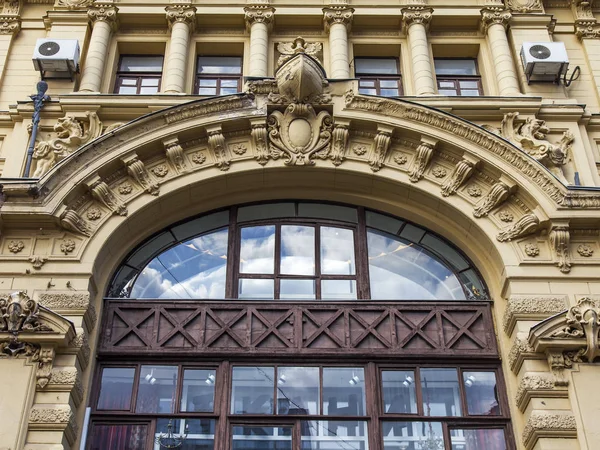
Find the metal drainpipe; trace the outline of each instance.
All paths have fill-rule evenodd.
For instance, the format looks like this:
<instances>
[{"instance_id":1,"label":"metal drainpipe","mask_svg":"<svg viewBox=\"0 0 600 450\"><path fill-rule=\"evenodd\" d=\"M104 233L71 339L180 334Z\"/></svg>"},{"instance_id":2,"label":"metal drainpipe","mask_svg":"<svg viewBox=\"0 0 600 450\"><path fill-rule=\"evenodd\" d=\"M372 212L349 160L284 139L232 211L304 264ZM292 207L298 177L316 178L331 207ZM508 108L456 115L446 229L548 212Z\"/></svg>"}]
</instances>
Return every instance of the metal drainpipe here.
<instances>
[{"instance_id":1,"label":"metal drainpipe","mask_svg":"<svg viewBox=\"0 0 600 450\"><path fill-rule=\"evenodd\" d=\"M34 112L32 118L32 130L29 145L27 151L26 164L23 177L28 178L30 177L30 172L36 140L40 119L41 110L45 102L50 100L50 97L46 93L48 86L47 82L42 80L37 83L37 94L30 96L34 104Z\"/></svg>"}]
</instances>

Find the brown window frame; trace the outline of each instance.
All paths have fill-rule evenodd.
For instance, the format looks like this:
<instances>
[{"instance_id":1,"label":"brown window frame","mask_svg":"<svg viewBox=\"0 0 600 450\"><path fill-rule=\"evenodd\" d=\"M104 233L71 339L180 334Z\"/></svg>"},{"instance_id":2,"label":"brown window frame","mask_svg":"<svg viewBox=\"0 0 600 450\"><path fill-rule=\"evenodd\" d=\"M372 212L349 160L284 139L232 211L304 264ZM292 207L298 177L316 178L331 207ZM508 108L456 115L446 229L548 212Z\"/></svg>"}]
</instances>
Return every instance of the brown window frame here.
<instances>
[{"instance_id":1,"label":"brown window frame","mask_svg":"<svg viewBox=\"0 0 600 450\"><path fill-rule=\"evenodd\" d=\"M158 79L157 93L159 93L161 89L162 79L162 66L160 72L127 72L121 70L122 61L124 57L147 57L154 56L163 58L163 66L164 64L164 55L154 54L150 55L142 54L124 54L119 56L118 68L117 68L115 84L113 93L120 95L156 95L154 94L140 94L142 80L149 79ZM120 94L119 91L123 85L122 83L124 79L133 79L136 79L136 94ZM130 88L134 86L126 86Z\"/></svg>"},{"instance_id":2,"label":"brown window frame","mask_svg":"<svg viewBox=\"0 0 600 450\"><path fill-rule=\"evenodd\" d=\"M394 364L389 362L342 361L339 357L325 363L311 360L296 364L291 361L265 361L261 359L252 363L242 360L199 363L156 361L151 360L133 364L121 364L117 362L103 361L98 364L91 397L92 404L88 432L90 439L96 425L146 425L148 433L145 450L152 450L158 419L215 420L214 441L215 449L231 448L232 426L243 425L253 427L278 426L289 426L293 428L292 442L293 450L300 450L300 425L302 421L366 422L366 438L370 450L380 450L384 449L383 422L441 422L446 450L451 449L451 431L455 429L503 429L507 450L516 450L515 441L511 426L509 406L505 382L499 362L479 363L451 363L445 362L421 364L417 363ZM232 414L231 409L233 386L232 376L234 367L274 367L274 379L277 379L277 367L315 367L319 369L319 392L320 414L279 415L274 405L272 414ZM338 368L362 368L364 372L364 388L365 407L363 415L327 415L323 413L323 369ZM178 367L178 372L175 389L174 413L135 413L136 401L135 396L138 390L142 365L155 365ZM456 369L459 385L460 416L429 416L422 409L423 403L419 371L426 368L445 369ZM97 410L102 372L103 368L131 367L136 366L130 411ZM213 412L181 412L184 369L211 369L216 371ZM490 372L495 373L500 415L469 415L467 407L467 398L463 380L463 372ZM391 370L412 370L415 375L415 401L417 405L417 413L386 413L384 407L382 373ZM273 399L277 399L277 385L275 381ZM92 449L92 440L88 439L87 450Z\"/></svg>"},{"instance_id":3,"label":"brown window frame","mask_svg":"<svg viewBox=\"0 0 600 450\"><path fill-rule=\"evenodd\" d=\"M434 60L443 60L466 61L472 61L474 62L477 75L438 75L436 71L436 84L438 91L443 90L455 90L457 93L456 97L477 97L484 96L482 81L478 66L478 62L476 58L434 58ZM477 83L477 89L472 88L468 89L460 87L460 81L473 81ZM479 91L478 95L462 95L462 90L467 90L471 91L475 90ZM443 82L454 82L454 88L442 87L439 85Z\"/></svg>"},{"instance_id":4,"label":"brown window frame","mask_svg":"<svg viewBox=\"0 0 600 450\"><path fill-rule=\"evenodd\" d=\"M234 95L232 94L222 94L221 91L222 86L221 85L222 80L237 80L237 93L241 92L242 88L243 68L243 58L239 55L197 55L196 60L196 73L194 85L194 91L195 95L200 95L209 97L213 95L200 94L199 92L201 79L216 79L216 86L214 87L216 94L213 96L228 95ZM198 74L199 58L204 57L210 57L240 57L240 70L239 74L222 74L218 73L208 74Z\"/></svg>"},{"instance_id":5,"label":"brown window frame","mask_svg":"<svg viewBox=\"0 0 600 450\"><path fill-rule=\"evenodd\" d=\"M359 81L359 94L361 87L361 81L374 81L376 93L377 96L382 96L381 91L381 80L393 80L397 81L398 96L385 96L391 98L399 97L404 95L403 89L402 76L400 70L400 65L399 58L395 57L355 57L354 60L360 59L361 60L388 59L396 61L397 75L358 72L355 69L355 76ZM394 89L392 88L382 88L385 89ZM366 95L373 95L371 94L363 94Z\"/></svg>"}]
</instances>

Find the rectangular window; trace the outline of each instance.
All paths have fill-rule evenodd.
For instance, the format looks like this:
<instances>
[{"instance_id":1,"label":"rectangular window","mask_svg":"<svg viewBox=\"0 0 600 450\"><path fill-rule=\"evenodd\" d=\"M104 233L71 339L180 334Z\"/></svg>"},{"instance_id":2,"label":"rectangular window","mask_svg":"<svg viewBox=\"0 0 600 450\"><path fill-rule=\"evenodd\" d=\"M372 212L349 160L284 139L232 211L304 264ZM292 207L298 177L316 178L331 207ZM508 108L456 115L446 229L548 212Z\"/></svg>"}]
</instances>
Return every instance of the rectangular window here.
<instances>
[{"instance_id":1,"label":"rectangular window","mask_svg":"<svg viewBox=\"0 0 600 450\"><path fill-rule=\"evenodd\" d=\"M402 87L398 61L398 58L354 58L355 68L355 75L359 80L359 93L363 94L390 97L396 97L402 95Z\"/></svg>"},{"instance_id":2,"label":"rectangular window","mask_svg":"<svg viewBox=\"0 0 600 450\"><path fill-rule=\"evenodd\" d=\"M196 94L206 96L229 95L241 92L242 84L242 58L237 56L198 56L197 65Z\"/></svg>"},{"instance_id":3,"label":"rectangular window","mask_svg":"<svg viewBox=\"0 0 600 450\"><path fill-rule=\"evenodd\" d=\"M434 59L438 90L439 95L452 96L481 96L483 93L481 78L478 72L476 59L452 59L436 58Z\"/></svg>"},{"instance_id":4,"label":"rectangular window","mask_svg":"<svg viewBox=\"0 0 600 450\"><path fill-rule=\"evenodd\" d=\"M117 74L115 89L115 93L126 95L149 94L154 94L159 92L164 58L162 55L122 55L120 59Z\"/></svg>"},{"instance_id":5,"label":"rectangular window","mask_svg":"<svg viewBox=\"0 0 600 450\"><path fill-rule=\"evenodd\" d=\"M104 368L102 374L99 399L97 409L102 410L112 410L129 411L131 407L131 400L135 374L135 368L130 368L120 367L118 368Z\"/></svg>"}]
</instances>

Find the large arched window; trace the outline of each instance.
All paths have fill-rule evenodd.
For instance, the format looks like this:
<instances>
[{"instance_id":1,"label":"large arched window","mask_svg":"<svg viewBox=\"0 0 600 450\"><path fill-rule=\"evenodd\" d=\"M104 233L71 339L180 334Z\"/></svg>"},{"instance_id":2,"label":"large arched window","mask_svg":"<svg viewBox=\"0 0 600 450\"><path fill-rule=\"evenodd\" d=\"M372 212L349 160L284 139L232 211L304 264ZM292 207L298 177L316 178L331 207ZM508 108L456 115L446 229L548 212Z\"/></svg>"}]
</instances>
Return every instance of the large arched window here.
<instances>
[{"instance_id":1,"label":"large arched window","mask_svg":"<svg viewBox=\"0 0 600 450\"><path fill-rule=\"evenodd\" d=\"M177 224L150 238L129 255L116 274L107 296L146 299L170 299L321 300L479 300L487 298L486 289L476 271L462 253L434 233L406 221L366 209L331 204L289 201L236 207L212 213Z\"/></svg>"}]
</instances>

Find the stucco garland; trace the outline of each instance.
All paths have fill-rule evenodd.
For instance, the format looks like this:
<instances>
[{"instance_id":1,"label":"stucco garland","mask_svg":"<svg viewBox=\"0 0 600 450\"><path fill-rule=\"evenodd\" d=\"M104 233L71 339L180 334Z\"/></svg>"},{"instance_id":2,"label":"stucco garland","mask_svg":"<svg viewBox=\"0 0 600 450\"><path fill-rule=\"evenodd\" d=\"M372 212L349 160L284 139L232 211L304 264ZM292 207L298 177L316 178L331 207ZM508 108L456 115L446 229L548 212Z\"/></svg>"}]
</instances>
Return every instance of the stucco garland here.
<instances>
[{"instance_id":1,"label":"stucco garland","mask_svg":"<svg viewBox=\"0 0 600 450\"><path fill-rule=\"evenodd\" d=\"M551 374L547 373L541 374L536 374L526 373L521 379L515 396L516 404L523 413L529 402L532 397L543 397L550 396L554 397L558 395L549 395L550 391L556 390L554 380ZM560 390L564 397L568 396L566 388Z\"/></svg>"},{"instance_id":2,"label":"stucco garland","mask_svg":"<svg viewBox=\"0 0 600 450\"><path fill-rule=\"evenodd\" d=\"M506 333L511 335L518 320L541 320L551 315L565 310L568 306L568 300L566 296L513 296L509 298L503 318L503 326Z\"/></svg>"},{"instance_id":3,"label":"stucco garland","mask_svg":"<svg viewBox=\"0 0 600 450\"><path fill-rule=\"evenodd\" d=\"M522 435L523 443L527 449L532 449L538 439L545 436L554 437L575 438L577 435L577 426L575 417L571 414L550 414L539 411L533 411L528 420Z\"/></svg>"}]
</instances>

